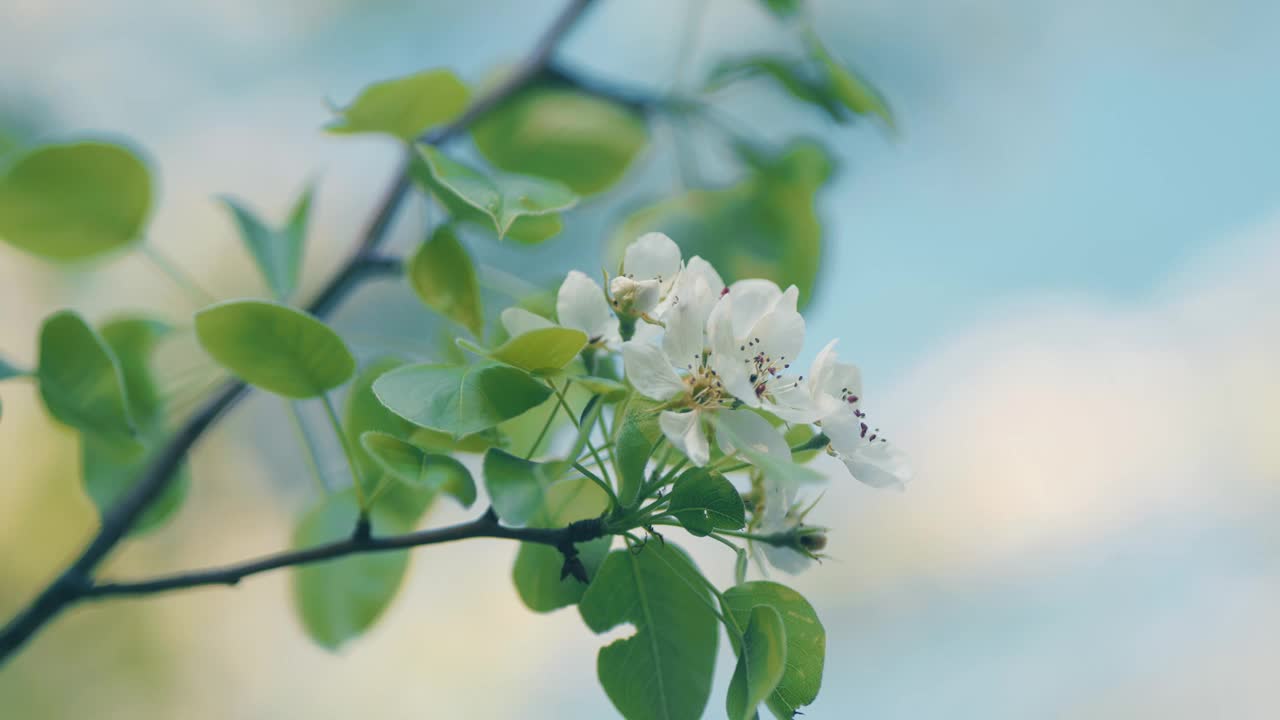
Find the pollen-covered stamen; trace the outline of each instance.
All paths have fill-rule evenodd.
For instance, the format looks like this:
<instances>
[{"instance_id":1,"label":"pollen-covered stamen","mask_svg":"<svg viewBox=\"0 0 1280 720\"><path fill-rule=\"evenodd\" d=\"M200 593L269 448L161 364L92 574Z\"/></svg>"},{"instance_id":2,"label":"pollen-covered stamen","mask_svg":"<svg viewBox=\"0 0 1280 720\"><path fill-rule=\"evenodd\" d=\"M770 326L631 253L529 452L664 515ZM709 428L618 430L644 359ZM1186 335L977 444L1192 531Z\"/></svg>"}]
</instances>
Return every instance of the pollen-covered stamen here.
<instances>
[{"instance_id":1,"label":"pollen-covered stamen","mask_svg":"<svg viewBox=\"0 0 1280 720\"><path fill-rule=\"evenodd\" d=\"M717 372L706 364L703 357L699 356L697 362L688 366L689 372L684 376L683 380L687 388L688 398L693 406L706 409L718 408L726 404L727 395L722 382Z\"/></svg>"},{"instance_id":2,"label":"pollen-covered stamen","mask_svg":"<svg viewBox=\"0 0 1280 720\"><path fill-rule=\"evenodd\" d=\"M793 389L803 380L803 376L791 381L783 374L790 366L785 355L774 358L758 348L762 341L758 338L753 338L740 347L740 352L747 354L743 361L748 367L748 380L752 386L756 397L762 400L768 398L774 393Z\"/></svg>"}]
</instances>

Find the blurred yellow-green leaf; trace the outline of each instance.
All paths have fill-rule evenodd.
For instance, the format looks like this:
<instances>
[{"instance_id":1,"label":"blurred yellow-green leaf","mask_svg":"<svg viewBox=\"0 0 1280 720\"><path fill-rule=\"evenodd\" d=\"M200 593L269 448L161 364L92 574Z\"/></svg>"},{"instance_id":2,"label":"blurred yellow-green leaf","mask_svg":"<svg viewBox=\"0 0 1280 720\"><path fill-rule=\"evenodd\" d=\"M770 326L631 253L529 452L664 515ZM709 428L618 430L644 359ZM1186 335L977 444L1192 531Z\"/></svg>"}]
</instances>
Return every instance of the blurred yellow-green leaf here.
<instances>
[{"instance_id":1,"label":"blurred yellow-green leaf","mask_svg":"<svg viewBox=\"0 0 1280 720\"><path fill-rule=\"evenodd\" d=\"M467 88L450 70L433 69L398 78L375 83L365 87L352 103L339 111L339 116L326 128L333 133L380 133L389 134L408 142L413 140L431 127L450 121L462 113L466 108L469 94Z\"/></svg>"},{"instance_id":2,"label":"blurred yellow-green leaf","mask_svg":"<svg viewBox=\"0 0 1280 720\"><path fill-rule=\"evenodd\" d=\"M251 254L276 299L286 301L296 288L304 250L309 212L313 193L310 187L305 190L292 209L283 227L276 229L264 222L239 201L229 197L222 198L236 222L243 242Z\"/></svg>"},{"instance_id":3,"label":"blurred yellow-green leaf","mask_svg":"<svg viewBox=\"0 0 1280 720\"><path fill-rule=\"evenodd\" d=\"M167 438L165 405L150 368L151 355L159 341L172 330L167 324L148 317L125 316L112 319L101 326L101 336L116 356L120 368L130 412L138 430L138 442L122 446L87 433L82 436L82 476L86 493L102 514L137 482L138 477ZM163 524L181 506L189 487L191 474L184 463L178 468L161 495L150 505L131 529L132 534L144 533Z\"/></svg>"},{"instance_id":4,"label":"blurred yellow-green leaf","mask_svg":"<svg viewBox=\"0 0 1280 720\"><path fill-rule=\"evenodd\" d=\"M370 497L386 484L373 506L379 513L391 516L406 527L414 526L431 504L435 495L433 490L393 481L384 469L366 450L360 440L366 432L381 432L396 437L411 437L420 429L385 408L373 392L372 386L375 380L387 372L405 364L403 360L393 357L380 357L364 366L351 384L344 407L342 424L357 465L366 497ZM450 445L439 449L448 450L454 449Z\"/></svg>"},{"instance_id":5,"label":"blurred yellow-green leaf","mask_svg":"<svg viewBox=\"0 0 1280 720\"><path fill-rule=\"evenodd\" d=\"M476 499L476 487L469 471L460 461L446 455L425 452L414 444L383 432L369 431L361 435L359 443L380 467L399 481L412 487L426 489L432 492L443 492L452 496L464 507L470 507Z\"/></svg>"},{"instance_id":6,"label":"blurred yellow-green leaf","mask_svg":"<svg viewBox=\"0 0 1280 720\"><path fill-rule=\"evenodd\" d=\"M81 260L126 247L141 239L152 202L152 182L148 168L136 152L122 145L103 142L79 142L38 146L13 158L0 176L0 238L18 248L45 259L57 261Z\"/></svg>"},{"instance_id":7,"label":"blurred yellow-green leaf","mask_svg":"<svg viewBox=\"0 0 1280 720\"><path fill-rule=\"evenodd\" d=\"M716 65L708 77L708 89L715 90L737 81L750 78L763 77L769 78L793 97L821 109L832 119L838 122L845 122L849 115L845 106L832 90L825 77L817 77L811 64L803 61L772 55L754 55L746 57L728 59Z\"/></svg>"},{"instance_id":8,"label":"blurred yellow-green leaf","mask_svg":"<svg viewBox=\"0 0 1280 720\"><path fill-rule=\"evenodd\" d=\"M435 229L430 238L421 244L409 263L408 274L410 283L421 300L429 307L466 328L477 338L483 334L484 321L479 283L473 262L450 225L441 225Z\"/></svg>"},{"instance_id":9,"label":"blurred yellow-green leaf","mask_svg":"<svg viewBox=\"0 0 1280 720\"><path fill-rule=\"evenodd\" d=\"M522 543L518 552L512 573L515 586L520 597L527 607L536 612L549 612L578 602L588 586L573 577L560 577L565 558L560 551L547 545ZM599 516L605 510L608 500L602 489L586 478L578 478L557 483L546 490L540 507L529 520L531 527L563 527L575 521ZM603 538L578 545L579 557L589 577L593 577L611 544L611 538Z\"/></svg>"},{"instance_id":10,"label":"blurred yellow-green leaf","mask_svg":"<svg viewBox=\"0 0 1280 720\"><path fill-rule=\"evenodd\" d=\"M336 650L371 627L385 611L397 593L410 560L407 551L360 554L298 567L293 571L292 584L295 608L306 632L318 645L330 650ZM327 496L302 518L294 533L293 544L294 548L305 548L350 537L360 511L354 492L348 490ZM406 532L409 528L393 516L380 515L375 507L372 519L374 526L390 533Z\"/></svg>"},{"instance_id":11,"label":"blurred yellow-green leaf","mask_svg":"<svg viewBox=\"0 0 1280 720\"><path fill-rule=\"evenodd\" d=\"M814 33L808 33L806 38L811 54L823 68L832 94L852 112L859 115L874 115L880 117L888 128L894 129L896 125L892 113L883 97L870 83L840 62L826 47Z\"/></svg>"},{"instance_id":12,"label":"blurred yellow-green leaf","mask_svg":"<svg viewBox=\"0 0 1280 720\"><path fill-rule=\"evenodd\" d=\"M579 198L568 187L557 181L520 175L499 175L489 176L450 158L432 146L419 146L420 156L436 190L452 195L453 199L474 208L488 218L500 239L506 235L516 221L525 218L551 215L571 208L577 204ZM541 231L547 231L550 226L537 228Z\"/></svg>"},{"instance_id":13,"label":"blurred yellow-green leaf","mask_svg":"<svg viewBox=\"0 0 1280 720\"><path fill-rule=\"evenodd\" d=\"M137 427L130 412L122 372L114 353L101 336L74 311L62 311L47 318L40 331L38 377L40 393L46 407L54 419L122 449L138 449Z\"/></svg>"},{"instance_id":14,"label":"blurred yellow-green leaf","mask_svg":"<svg viewBox=\"0 0 1280 720\"><path fill-rule=\"evenodd\" d=\"M480 363L467 366L457 366L422 364L402 366L383 375L374 382L373 390L382 404L396 414L420 426L451 434L457 439L486 430L504 421L521 415L545 401L552 394L550 389L519 369L488 363Z\"/></svg>"},{"instance_id":15,"label":"blurred yellow-green leaf","mask_svg":"<svg viewBox=\"0 0 1280 720\"><path fill-rule=\"evenodd\" d=\"M482 155L495 166L507 171L557 180L583 196L599 193L617 182L648 141L647 128L643 118L633 111L616 103L569 89L536 87L519 94L476 125L472 134Z\"/></svg>"},{"instance_id":16,"label":"blurred yellow-green leaf","mask_svg":"<svg viewBox=\"0 0 1280 720\"><path fill-rule=\"evenodd\" d=\"M352 376L355 369L355 361L342 339L325 324L304 312L272 302L252 300L237 300L211 305L195 315L196 334L203 348L221 365L247 382L272 392L292 398L316 397L340 385Z\"/></svg>"},{"instance_id":17,"label":"blurred yellow-green leaf","mask_svg":"<svg viewBox=\"0 0 1280 720\"><path fill-rule=\"evenodd\" d=\"M558 370L570 363L586 345L588 341L586 334L579 330L560 327L548 327L532 330L510 339L489 353L490 357L503 363L532 372Z\"/></svg>"}]
</instances>

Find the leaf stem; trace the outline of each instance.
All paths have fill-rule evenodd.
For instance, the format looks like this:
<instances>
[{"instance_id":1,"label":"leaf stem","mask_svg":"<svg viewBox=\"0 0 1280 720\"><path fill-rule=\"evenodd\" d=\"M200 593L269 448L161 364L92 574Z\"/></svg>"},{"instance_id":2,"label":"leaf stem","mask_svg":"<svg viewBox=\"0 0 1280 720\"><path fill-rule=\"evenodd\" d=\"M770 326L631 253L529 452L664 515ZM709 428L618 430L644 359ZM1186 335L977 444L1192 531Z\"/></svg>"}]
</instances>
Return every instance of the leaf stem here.
<instances>
[{"instance_id":1,"label":"leaf stem","mask_svg":"<svg viewBox=\"0 0 1280 720\"><path fill-rule=\"evenodd\" d=\"M361 510L362 517L368 515L370 508L369 500L366 496L363 479L355 456L354 449L342 427L328 393L323 393L321 397L326 413L332 428L339 441L351 472L357 501Z\"/></svg>"},{"instance_id":2,"label":"leaf stem","mask_svg":"<svg viewBox=\"0 0 1280 720\"><path fill-rule=\"evenodd\" d=\"M296 402L291 400L285 400L292 422L306 451L305 454L309 472L321 493L325 495L331 494L332 490L325 481L320 469L320 462L317 448L311 435L306 426Z\"/></svg>"},{"instance_id":3,"label":"leaf stem","mask_svg":"<svg viewBox=\"0 0 1280 720\"><path fill-rule=\"evenodd\" d=\"M137 246L141 254L185 293L196 306L202 307L218 302L217 297L203 289L192 277L183 270L156 246L144 241Z\"/></svg>"}]
</instances>

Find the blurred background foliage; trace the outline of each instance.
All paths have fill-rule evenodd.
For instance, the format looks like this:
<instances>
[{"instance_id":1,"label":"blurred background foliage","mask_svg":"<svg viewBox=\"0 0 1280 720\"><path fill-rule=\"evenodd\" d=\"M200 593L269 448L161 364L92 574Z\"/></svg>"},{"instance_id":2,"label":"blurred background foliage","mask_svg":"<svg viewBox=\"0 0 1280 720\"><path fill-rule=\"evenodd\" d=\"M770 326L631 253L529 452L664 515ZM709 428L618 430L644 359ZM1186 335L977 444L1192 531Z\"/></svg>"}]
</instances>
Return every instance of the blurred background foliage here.
<instances>
[{"instance_id":1,"label":"blurred background foliage","mask_svg":"<svg viewBox=\"0 0 1280 720\"><path fill-rule=\"evenodd\" d=\"M1280 704L1266 670L1280 660L1266 637L1279 626L1275 523L1280 467L1269 410L1280 397L1274 376L1280 341L1266 308L1275 306L1277 175L1276 8L1267 2L1091 3L810 3L822 39L784 31L754 2L602 3L567 46L564 67L628 100L604 106L552 77L478 132L464 163L557 177L556 152L590 154L597 161L558 177L586 199L558 220L512 230L503 245L478 221L461 238L479 262L478 280L488 313L550 286L570 267L614 266L621 244L641 230L661 229L735 275L764 274L802 286L814 334L845 337L842 351L863 365L886 423L919 460L924 480L899 499L833 486L822 523L833 526L833 561L796 581L829 627L827 685L811 717L841 717L851 706L877 717L1135 717L1269 716ZM15 0L0 4L0 154L43 141L101 137L137 144L156 177L151 241L219 298L270 293L237 243L237 218L214 198L234 194L277 232L307 187L315 187L309 251L296 295L309 296L348 248L396 162L396 143L376 136L334 137L321 128L369 82L443 65L477 88L521 54L560 2L201 3L171 7L117 0L90 8ZM382 716L509 717L514 696L532 717L599 716L610 711L594 683L594 639L571 612L532 617L506 582L515 548L482 542L421 552L400 598L378 629L335 656L314 649L291 614L286 577L263 577L241 587L81 608L61 619L0 675L0 703L13 717L298 717L373 712ZM275 398L256 397L194 452L190 498L171 523L125 546L106 570L130 574L229 561L288 545L290 528L315 497L287 408ZM0 431L0 614L16 609L97 527L73 434L47 420L30 386L5 383ZM0 345L8 359L33 367L39 321L58 307L77 307L98 326L127 309L148 308L179 326L197 306L137 254L57 270L0 246ZM457 327L431 318L402 284L369 286L335 320L361 358L447 359ZM161 348L160 396L182 414L218 376L180 327ZM674 89L687 96L709 89L715 110L690 123L647 111L638 99ZM628 130L527 151L509 141L575 122ZM825 65L827 52L874 79L893 103L896 132L878 113L878 97ZM400 214L393 249L413 249L435 209L417 202ZM321 474L343 472L338 446L323 443ZM427 522L460 520L463 511L440 503ZM852 105L877 119L840 127ZM698 561L711 575L728 569L717 554Z\"/></svg>"}]
</instances>

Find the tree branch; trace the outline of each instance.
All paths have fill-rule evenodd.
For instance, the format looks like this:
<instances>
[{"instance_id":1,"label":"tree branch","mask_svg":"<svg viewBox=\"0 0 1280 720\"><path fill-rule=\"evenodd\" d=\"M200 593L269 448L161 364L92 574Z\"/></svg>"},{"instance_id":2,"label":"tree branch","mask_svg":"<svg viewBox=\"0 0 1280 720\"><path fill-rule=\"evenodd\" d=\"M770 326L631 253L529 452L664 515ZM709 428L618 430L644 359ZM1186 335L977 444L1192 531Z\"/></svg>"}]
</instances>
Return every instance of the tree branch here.
<instances>
[{"instance_id":1,"label":"tree branch","mask_svg":"<svg viewBox=\"0 0 1280 720\"><path fill-rule=\"evenodd\" d=\"M233 586L246 577L288 567L295 567L353 555L390 551L475 538L500 538L553 546L565 554L566 565L575 561L577 554L575 544L605 536L605 527L602 518L587 519L559 529L529 528L511 528L501 524L491 508L475 520L451 526L386 537L356 534L351 537L306 549L282 552L227 566L179 573L145 580L97 583L81 590L80 598L97 599L151 594L212 585Z\"/></svg>"},{"instance_id":2,"label":"tree branch","mask_svg":"<svg viewBox=\"0 0 1280 720\"><path fill-rule=\"evenodd\" d=\"M240 401L250 389L242 381L228 382L194 412L159 451L130 490L102 515L101 527L74 562L40 592L36 598L0 630L0 667L35 633L64 608L82 598L93 585L92 572L134 525L148 506L164 491L185 455L223 413ZM480 97L455 121L426 133L420 141L438 145L455 138L535 78L549 62L555 50L594 0L571 0L535 45L531 53L504 81ZM387 236L390 226L411 185L407 155L361 236L352 255L306 309L314 315L325 316L362 281L377 264L372 264L374 251Z\"/></svg>"}]
</instances>

